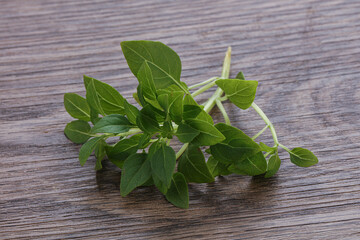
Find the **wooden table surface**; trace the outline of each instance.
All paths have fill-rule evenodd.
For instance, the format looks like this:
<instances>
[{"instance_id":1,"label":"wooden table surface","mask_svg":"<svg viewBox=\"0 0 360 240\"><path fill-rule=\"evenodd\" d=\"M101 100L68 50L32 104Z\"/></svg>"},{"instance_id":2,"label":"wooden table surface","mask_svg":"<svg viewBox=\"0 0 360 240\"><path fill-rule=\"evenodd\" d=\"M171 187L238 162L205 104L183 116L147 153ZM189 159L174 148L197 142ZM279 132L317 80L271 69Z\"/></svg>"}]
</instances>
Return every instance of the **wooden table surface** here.
<instances>
[{"instance_id":1,"label":"wooden table surface","mask_svg":"<svg viewBox=\"0 0 360 240\"><path fill-rule=\"evenodd\" d=\"M259 0L189 1L89 1L1 0L0 5L0 234L0 239L360 239L360 115L360 2L356 0L270 1ZM223 57L227 47L231 45L233 50L232 76L242 69L248 79L259 80L256 102L270 118L277 130L280 141L289 147L301 146L312 150L319 158L319 164L309 168L301 168L291 164L287 152L279 153L283 163L277 175L269 179L234 175L218 178L212 184L189 184L190 208L185 210L174 207L154 188L141 188L124 198L119 193L120 172L107 162L103 171L94 172L94 157L82 168L77 160L79 145L71 143L63 134L64 127L71 119L63 107L63 93L74 92L84 95L82 75L87 74L110 84L129 99L138 83L127 66L119 45L122 40L161 40L179 53L183 65L182 80L191 85L220 74ZM251 135L260 130L265 125L253 110L242 111L226 103L233 124ZM217 123L223 120L218 109L211 111ZM271 143L271 137L268 131L261 140ZM201 100L212 95L210 90Z\"/></svg>"}]
</instances>

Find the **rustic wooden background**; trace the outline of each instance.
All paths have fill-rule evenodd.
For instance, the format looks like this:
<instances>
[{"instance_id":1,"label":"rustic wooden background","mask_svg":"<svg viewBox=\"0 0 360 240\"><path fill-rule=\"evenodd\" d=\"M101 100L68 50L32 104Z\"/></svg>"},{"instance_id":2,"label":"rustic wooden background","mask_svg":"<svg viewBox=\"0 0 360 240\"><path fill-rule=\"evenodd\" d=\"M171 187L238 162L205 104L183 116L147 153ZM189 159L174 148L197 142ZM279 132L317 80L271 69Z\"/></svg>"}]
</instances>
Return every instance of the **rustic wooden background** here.
<instances>
[{"instance_id":1,"label":"rustic wooden background","mask_svg":"<svg viewBox=\"0 0 360 240\"><path fill-rule=\"evenodd\" d=\"M90 1L0 0L0 239L280 239L360 239L360 161L358 152L360 147L360 1L321 0L303 1L228 0L222 1L159 1ZM260 80L256 101L274 123L281 142L290 147L302 146L310 149L318 156L320 164L306 169L293 166L285 152L280 153L283 164L278 174L272 178L233 176L221 178L210 184L190 185L190 209L184 210L172 207L155 188L141 188L125 198L120 197L119 190L120 173L109 164L105 164L105 169L96 173L93 169L95 160L91 159L84 167L80 167L77 157L79 146L64 138L63 129L70 118L63 108L63 93L70 92L84 93L81 74L87 74L113 85L129 99L137 83L121 54L120 41L137 39L158 40L167 44L180 54L183 65L182 79L187 83L196 83L219 74L224 53L230 44L233 49L232 76L242 69L248 79ZM241 111L227 103L233 124L251 135L265 126L253 110ZM223 119L216 108L213 113L217 122ZM261 139L270 143L269 133Z\"/></svg>"}]
</instances>

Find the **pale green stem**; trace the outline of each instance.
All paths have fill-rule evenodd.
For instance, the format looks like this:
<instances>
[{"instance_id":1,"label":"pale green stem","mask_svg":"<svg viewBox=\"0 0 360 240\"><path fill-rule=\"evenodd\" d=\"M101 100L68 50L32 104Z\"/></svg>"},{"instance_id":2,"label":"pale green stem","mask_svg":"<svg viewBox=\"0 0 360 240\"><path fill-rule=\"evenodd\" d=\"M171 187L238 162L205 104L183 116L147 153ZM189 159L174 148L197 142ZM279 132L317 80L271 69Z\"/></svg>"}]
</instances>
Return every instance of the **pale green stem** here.
<instances>
[{"instance_id":1,"label":"pale green stem","mask_svg":"<svg viewBox=\"0 0 360 240\"><path fill-rule=\"evenodd\" d=\"M216 85L215 82L215 81L212 82L204 86L193 93L192 92L191 96L194 97L202 93L207 90Z\"/></svg>"},{"instance_id":2,"label":"pale green stem","mask_svg":"<svg viewBox=\"0 0 360 240\"><path fill-rule=\"evenodd\" d=\"M223 66L221 78L224 79L230 78L229 77L230 72L231 54L231 47L228 47L228 49L225 56ZM208 101L206 103L204 107L204 111L208 113L214 106L216 101L223 93L222 89L220 88L218 88ZM189 143L185 143L177 153L176 155L176 159L178 159L188 147Z\"/></svg>"},{"instance_id":3,"label":"pale green stem","mask_svg":"<svg viewBox=\"0 0 360 240\"><path fill-rule=\"evenodd\" d=\"M279 146L288 152L291 152L291 150L285 146L279 143L278 146Z\"/></svg>"},{"instance_id":4,"label":"pale green stem","mask_svg":"<svg viewBox=\"0 0 360 240\"><path fill-rule=\"evenodd\" d=\"M252 140L254 140L262 134L269 126L270 125L267 125L255 135L252 137Z\"/></svg>"},{"instance_id":5,"label":"pale green stem","mask_svg":"<svg viewBox=\"0 0 360 240\"><path fill-rule=\"evenodd\" d=\"M181 148L176 154L176 159L178 159L183 153L187 148L189 144L190 143L185 143Z\"/></svg>"},{"instance_id":6,"label":"pale green stem","mask_svg":"<svg viewBox=\"0 0 360 240\"><path fill-rule=\"evenodd\" d=\"M268 153L264 154L265 159L270 153L271 152L266 152Z\"/></svg>"},{"instance_id":7,"label":"pale green stem","mask_svg":"<svg viewBox=\"0 0 360 240\"><path fill-rule=\"evenodd\" d=\"M219 100L222 101L226 101L228 99L227 96L222 96L224 97L220 97Z\"/></svg>"},{"instance_id":8,"label":"pale green stem","mask_svg":"<svg viewBox=\"0 0 360 240\"><path fill-rule=\"evenodd\" d=\"M228 49L225 56L222 70L221 79L225 79L229 78L230 71L231 57L231 47L228 47ZM220 98L223 93L223 90L220 88L219 87L206 103L204 107L204 111L208 113L214 107L216 100L216 99Z\"/></svg>"},{"instance_id":9,"label":"pale green stem","mask_svg":"<svg viewBox=\"0 0 360 240\"><path fill-rule=\"evenodd\" d=\"M262 110L253 102L251 106L256 111L269 127L270 130L272 134L275 145L278 146L279 144L276 133L275 129L272 123L271 122Z\"/></svg>"},{"instance_id":10,"label":"pale green stem","mask_svg":"<svg viewBox=\"0 0 360 240\"><path fill-rule=\"evenodd\" d=\"M218 107L222 114L224 118L226 124L231 125L230 120L226 111L223 105L219 99L217 99L216 102L217 107Z\"/></svg>"},{"instance_id":11,"label":"pale green stem","mask_svg":"<svg viewBox=\"0 0 360 240\"><path fill-rule=\"evenodd\" d=\"M192 85L187 88L190 90L196 88L209 83L214 81L218 79L218 77L213 77L209 79L197 84Z\"/></svg>"}]
</instances>

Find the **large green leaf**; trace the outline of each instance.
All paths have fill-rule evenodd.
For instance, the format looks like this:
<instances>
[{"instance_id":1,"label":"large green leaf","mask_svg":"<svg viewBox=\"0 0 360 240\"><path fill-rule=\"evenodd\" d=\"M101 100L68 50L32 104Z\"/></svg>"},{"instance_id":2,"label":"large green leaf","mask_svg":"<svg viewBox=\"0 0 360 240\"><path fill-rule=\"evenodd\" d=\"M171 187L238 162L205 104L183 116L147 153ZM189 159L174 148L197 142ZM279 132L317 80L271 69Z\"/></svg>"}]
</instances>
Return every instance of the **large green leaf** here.
<instances>
[{"instance_id":1,"label":"large green leaf","mask_svg":"<svg viewBox=\"0 0 360 240\"><path fill-rule=\"evenodd\" d=\"M318 163L318 159L317 158L310 150L302 148L293 148L289 153L291 162L296 165L302 167L309 167Z\"/></svg>"},{"instance_id":2,"label":"large green leaf","mask_svg":"<svg viewBox=\"0 0 360 240\"><path fill-rule=\"evenodd\" d=\"M162 43L158 42L148 41L125 41L121 43L121 47L124 55L131 70L135 76L138 76L140 70L145 61L151 70L156 89L165 88L173 84L175 84L185 92L189 91L180 83L181 67L181 62L179 57L173 50Z\"/></svg>"},{"instance_id":3,"label":"large green leaf","mask_svg":"<svg viewBox=\"0 0 360 240\"><path fill-rule=\"evenodd\" d=\"M185 209L189 207L189 199L188 188L187 183L185 178L182 173L176 172L178 173L174 173L171 181L171 185L167 192L165 197L169 202L178 207L183 208Z\"/></svg>"},{"instance_id":4,"label":"large green leaf","mask_svg":"<svg viewBox=\"0 0 360 240\"><path fill-rule=\"evenodd\" d=\"M73 121L67 124L64 131L65 134L72 142L77 143L84 143L91 137L89 134L89 133L91 129L90 125L86 122L81 120L75 120L77 121Z\"/></svg>"},{"instance_id":5,"label":"large green leaf","mask_svg":"<svg viewBox=\"0 0 360 240\"><path fill-rule=\"evenodd\" d=\"M100 99L97 93L93 79L89 79L84 76L84 81L86 88L86 98L87 102L92 110L95 111L91 114L94 116L98 113L99 113L104 116L106 115L100 103Z\"/></svg>"},{"instance_id":6,"label":"large green leaf","mask_svg":"<svg viewBox=\"0 0 360 240\"><path fill-rule=\"evenodd\" d=\"M205 158L203 154L199 148L193 145L189 145L187 149L183 154L179 160L178 165L178 171L182 173L185 177L188 182L205 183L213 182L215 180L209 171L209 170L206 163Z\"/></svg>"},{"instance_id":7,"label":"large green leaf","mask_svg":"<svg viewBox=\"0 0 360 240\"><path fill-rule=\"evenodd\" d=\"M255 98L256 90L258 85L258 81L251 81L236 79L221 79L216 81L216 83L225 93L228 99L237 106L242 109L246 109L250 107Z\"/></svg>"},{"instance_id":8,"label":"large green leaf","mask_svg":"<svg viewBox=\"0 0 360 240\"><path fill-rule=\"evenodd\" d=\"M122 96L118 91L108 84L105 83L90 77L84 75L84 83L87 90L89 84L92 82L94 83L94 87L98 97L99 103L101 107L105 114L123 114L125 113L124 104L125 99Z\"/></svg>"},{"instance_id":9,"label":"large green leaf","mask_svg":"<svg viewBox=\"0 0 360 240\"><path fill-rule=\"evenodd\" d=\"M165 195L170 186L171 182L172 175L175 169L176 161L176 154L172 148L162 143L154 152L152 155L149 150L152 173L152 177L157 188Z\"/></svg>"},{"instance_id":10,"label":"large green leaf","mask_svg":"<svg viewBox=\"0 0 360 240\"><path fill-rule=\"evenodd\" d=\"M151 175L151 167L149 159L147 159L147 154L143 153L137 154L135 153L126 159L122 170L121 177L120 188L120 192L121 196L125 196L129 194L133 190L137 187L142 185L150 179Z\"/></svg>"},{"instance_id":11,"label":"large green leaf","mask_svg":"<svg viewBox=\"0 0 360 240\"><path fill-rule=\"evenodd\" d=\"M210 146L218 143L224 140L225 138L224 136L218 129L208 122L200 119L190 119L185 122L189 125L200 132L199 135L196 136L193 141L197 144L203 146Z\"/></svg>"},{"instance_id":12,"label":"large green leaf","mask_svg":"<svg viewBox=\"0 0 360 240\"><path fill-rule=\"evenodd\" d=\"M249 157L246 157L243 161L232 164L229 168L229 170L235 173L243 175L255 176L258 175L265 173L267 169L267 163L265 158L261 151Z\"/></svg>"},{"instance_id":13,"label":"large green leaf","mask_svg":"<svg viewBox=\"0 0 360 240\"><path fill-rule=\"evenodd\" d=\"M96 147L100 140L101 141L103 138L103 136L99 137L95 137L91 139L81 146L79 153L79 160L82 167L86 162L89 157Z\"/></svg>"},{"instance_id":14,"label":"large green leaf","mask_svg":"<svg viewBox=\"0 0 360 240\"><path fill-rule=\"evenodd\" d=\"M226 164L239 162L245 159L245 158L253 155L261 150L260 146L255 142L248 136L240 130L236 128L223 123L220 123L214 126L224 135L226 139L220 143L210 147L211 153L215 158L217 160Z\"/></svg>"},{"instance_id":15,"label":"large green leaf","mask_svg":"<svg viewBox=\"0 0 360 240\"><path fill-rule=\"evenodd\" d=\"M64 96L64 105L67 112L73 117L77 119L86 121L86 122L90 121L90 108L85 98L81 97L80 95L73 93L65 93Z\"/></svg>"},{"instance_id":16,"label":"large green leaf","mask_svg":"<svg viewBox=\"0 0 360 240\"><path fill-rule=\"evenodd\" d=\"M95 124L91 131L93 133L112 133L116 134L125 132L129 131L130 128L134 126L134 125L129 122L127 118L121 115L117 114L112 114L104 117Z\"/></svg>"},{"instance_id":17,"label":"large green leaf","mask_svg":"<svg viewBox=\"0 0 360 240\"><path fill-rule=\"evenodd\" d=\"M266 173L264 177L267 178L268 178L276 174L280 167L281 163L281 161L279 157L277 151L275 154L271 155L271 156L268 161Z\"/></svg>"}]
</instances>

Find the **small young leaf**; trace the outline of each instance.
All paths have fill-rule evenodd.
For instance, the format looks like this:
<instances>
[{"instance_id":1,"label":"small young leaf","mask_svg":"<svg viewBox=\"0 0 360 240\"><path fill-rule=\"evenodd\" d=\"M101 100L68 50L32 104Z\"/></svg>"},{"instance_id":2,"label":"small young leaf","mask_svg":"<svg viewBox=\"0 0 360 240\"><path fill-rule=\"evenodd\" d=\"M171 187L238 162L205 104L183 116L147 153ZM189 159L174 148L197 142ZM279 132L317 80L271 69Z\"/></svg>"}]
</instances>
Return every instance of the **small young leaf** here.
<instances>
[{"instance_id":1,"label":"small young leaf","mask_svg":"<svg viewBox=\"0 0 360 240\"><path fill-rule=\"evenodd\" d=\"M64 132L67 138L71 140L72 142L77 143L84 143L91 137L89 134L91 128L89 124L86 122L81 120L77 120L71 122L66 125Z\"/></svg>"},{"instance_id":2,"label":"small young leaf","mask_svg":"<svg viewBox=\"0 0 360 240\"><path fill-rule=\"evenodd\" d=\"M179 160L178 165L178 171L182 173L185 177L188 183L189 182L202 183L207 183L215 181L209 170L205 161L205 158L199 147L194 146L190 144L189 146Z\"/></svg>"},{"instance_id":3,"label":"small young leaf","mask_svg":"<svg viewBox=\"0 0 360 240\"><path fill-rule=\"evenodd\" d=\"M133 126L128 120L127 118L121 115L117 114L112 114L104 117L95 124L91 131L93 133L112 133L116 134L126 132Z\"/></svg>"},{"instance_id":4,"label":"small young leaf","mask_svg":"<svg viewBox=\"0 0 360 240\"><path fill-rule=\"evenodd\" d=\"M178 173L174 173L171 181L171 185L165 196L168 201L174 205L181 208L186 209L189 207L189 199L188 188L187 183L185 178L182 173L176 172Z\"/></svg>"},{"instance_id":5,"label":"small young leaf","mask_svg":"<svg viewBox=\"0 0 360 240\"><path fill-rule=\"evenodd\" d=\"M151 169L150 162L147 158L147 154L142 153L140 154L135 153L126 159L122 170L121 177L120 188L120 192L121 196L125 196L129 194L133 190L137 187L140 186L149 180L151 176Z\"/></svg>"},{"instance_id":6,"label":"small young leaf","mask_svg":"<svg viewBox=\"0 0 360 240\"><path fill-rule=\"evenodd\" d=\"M89 86L90 83L93 82L96 93L98 97L101 108L103 110L105 114L124 114L124 102L125 100L119 92L111 86L110 85L90 77L86 76L84 76L84 80L85 86Z\"/></svg>"},{"instance_id":7,"label":"small young leaf","mask_svg":"<svg viewBox=\"0 0 360 240\"><path fill-rule=\"evenodd\" d=\"M245 80L244 74L240 71L236 76L235 78L237 79L244 80Z\"/></svg>"},{"instance_id":8,"label":"small young leaf","mask_svg":"<svg viewBox=\"0 0 360 240\"><path fill-rule=\"evenodd\" d=\"M302 148L293 148L289 153L291 162L296 165L302 167L309 167L318 163L318 160L316 156L310 151L306 149Z\"/></svg>"},{"instance_id":9,"label":"small young leaf","mask_svg":"<svg viewBox=\"0 0 360 240\"><path fill-rule=\"evenodd\" d=\"M125 114L130 122L133 124L136 124L136 119L139 114L139 110L134 106L129 103L125 100L124 105L125 110Z\"/></svg>"},{"instance_id":10,"label":"small young leaf","mask_svg":"<svg viewBox=\"0 0 360 240\"><path fill-rule=\"evenodd\" d=\"M200 134L200 131L197 130L193 128L189 125L188 124L184 124L180 123L177 130L176 135L181 142L183 143L187 143L192 141L196 136Z\"/></svg>"},{"instance_id":11,"label":"small young leaf","mask_svg":"<svg viewBox=\"0 0 360 240\"><path fill-rule=\"evenodd\" d=\"M107 147L106 150L107 155L110 161L116 165L117 167L122 168L125 160L131 155L137 152L138 148L139 142L134 139L129 138L131 139L124 139L115 144L113 147Z\"/></svg>"},{"instance_id":12,"label":"small young leaf","mask_svg":"<svg viewBox=\"0 0 360 240\"><path fill-rule=\"evenodd\" d=\"M180 84L181 64L179 56L171 49L162 43L158 42L148 41L125 41L121 43L121 47L130 69L135 76L138 76L139 71L145 61L151 70L156 89L160 89L165 88L173 84L179 86L183 91L188 92L184 85Z\"/></svg>"},{"instance_id":13,"label":"small young leaf","mask_svg":"<svg viewBox=\"0 0 360 240\"><path fill-rule=\"evenodd\" d=\"M152 176L155 184L160 191L165 194L170 186L171 182L172 175L175 169L176 161L176 155L174 151L171 147L164 145L166 144L161 144L153 154L149 152L152 172Z\"/></svg>"},{"instance_id":14,"label":"small young leaf","mask_svg":"<svg viewBox=\"0 0 360 240\"><path fill-rule=\"evenodd\" d=\"M267 168L267 163L265 158L261 151L259 152L254 155L247 157L243 161L232 164L228 169L232 172L242 175L254 176L262 174L266 172Z\"/></svg>"},{"instance_id":15,"label":"small young leaf","mask_svg":"<svg viewBox=\"0 0 360 240\"><path fill-rule=\"evenodd\" d=\"M183 97L184 93L180 91L166 91L166 89L162 89L158 91L159 94L157 99L160 105L170 117L174 122L179 123L182 121L183 105Z\"/></svg>"},{"instance_id":16,"label":"small young leaf","mask_svg":"<svg viewBox=\"0 0 360 240\"><path fill-rule=\"evenodd\" d=\"M213 177L219 176L223 176L231 174L232 173L228 170L229 164L224 164L218 161L212 156L210 156L207 162L207 165L209 170Z\"/></svg>"},{"instance_id":17,"label":"small young leaf","mask_svg":"<svg viewBox=\"0 0 360 240\"><path fill-rule=\"evenodd\" d=\"M264 177L267 178L271 177L275 174L276 174L280 167L281 163L281 161L279 157L277 151L275 154L271 155L271 156L268 161L267 167L267 171Z\"/></svg>"},{"instance_id":18,"label":"small young leaf","mask_svg":"<svg viewBox=\"0 0 360 240\"><path fill-rule=\"evenodd\" d=\"M260 146L255 142L248 136L240 130L236 128L223 123L220 123L214 126L227 138L223 141L215 145L210 147L211 153L215 158L217 160L226 164L239 162L245 159L245 158L253 155L261 150Z\"/></svg>"},{"instance_id":19,"label":"small young leaf","mask_svg":"<svg viewBox=\"0 0 360 240\"><path fill-rule=\"evenodd\" d=\"M141 109L136 121L139 128L150 135L154 134L154 133L162 131L158 123L153 110L150 105L146 105L143 109Z\"/></svg>"},{"instance_id":20,"label":"small young leaf","mask_svg":"<svg viewBox=\"0 0 360 240\"><path fill-rule=\"evenodd\" d=\"M183 102L184 106L187 105L193 105L198 107L202 109L199 114L198 114L195 116L191 117L191 115L190 114L185 117L185 118L188 117L191 119L191 118L194 118L205 121L211 124L212 126L214 123L212 117L201 108L204 108L198 104L193 98L191 95L185 95L184 101ZM185 112L185 109L184 110Z\"/></svg>"},{"instance_id":21,"label":"small young leaf","mask_svg":"<svg viewBox=\"0 0 360 240\"><path fill-rule=\"evenodd\" d=\"M205 146L210 146L218 143L224 140L225 138L223 134L216 128L211 124L206 121L198 119L190 119L185 122L189 125L200 132L200 134L194 138L194 140L198 145Z\"/></svg>"},{"instance_id":22,"label":"small young leaf","mask_svg":"<svg viewBox=\"0 0 360 240\"><path fill-rule=\"evenodd\" d=\"M183 119L185 120L189 119L193 119L197 118L198 115L202 112L202 108L200 106L196 105L183 105Z\"/></svg>"},{"instance_id":23,"label":"small young leaf","mask_svg":"<svg viewBox=\"0 0 360 240\"><path fill-rule=\"evenodd\" d=\"M261 149L261 151L270 152L270 153L275 151L277 148L278 147L271 147L262 142L260 142L259 145Z\"/></svg>"},{"instance_id":24,"label":"small young leaf","mask_svg":"<svg viewBox=\"0 0 360 240\"><path fill-rule=\"evenodd\" d=\"M258 81L251 81L235 79L221 79L216 81L216 83L225 93L229 100L237 106L242 109L246 109L250 107L255 98L256 90L258 85Z\"/></svg>"},{"instance_id":25,"label":"small young leaf","mask_svg":"<svg viewBox=\"0 0 360 240\"><path fill-rule=\"evenodd\" d=\"M103 139L103 136L99 136L101 137L95 137L91 139L81 146L79 153L79 160L82 167L86 162L89 157L96 147L99 141Z\"/></svg>"},{"instance_id":26,"label":"small young leaf","mask_svg":"<svg viewBox=\"0 0 360 240\"><path fill-rule=\"evenodd\" d=\"M86 99L74 93L65 93L64 96L64 105L67 112L73 117L77 119L86 121L86 122L90 121L90 108L86 101Z\"/></svg>"},{"instance_id":27,"label":"small young leaf","mask_svg":"<svg viewBox=\"0 0 360 240\"><path fill-rule=\"evenodd\" d=\"M98 143L95 149L96 162L95 166L95 170L97 170L97 171L102 169L102 161L104 158L106 154L106 150L105 149L106 143L104 139L101 139Z\"/></svg>"}]
</instances>

